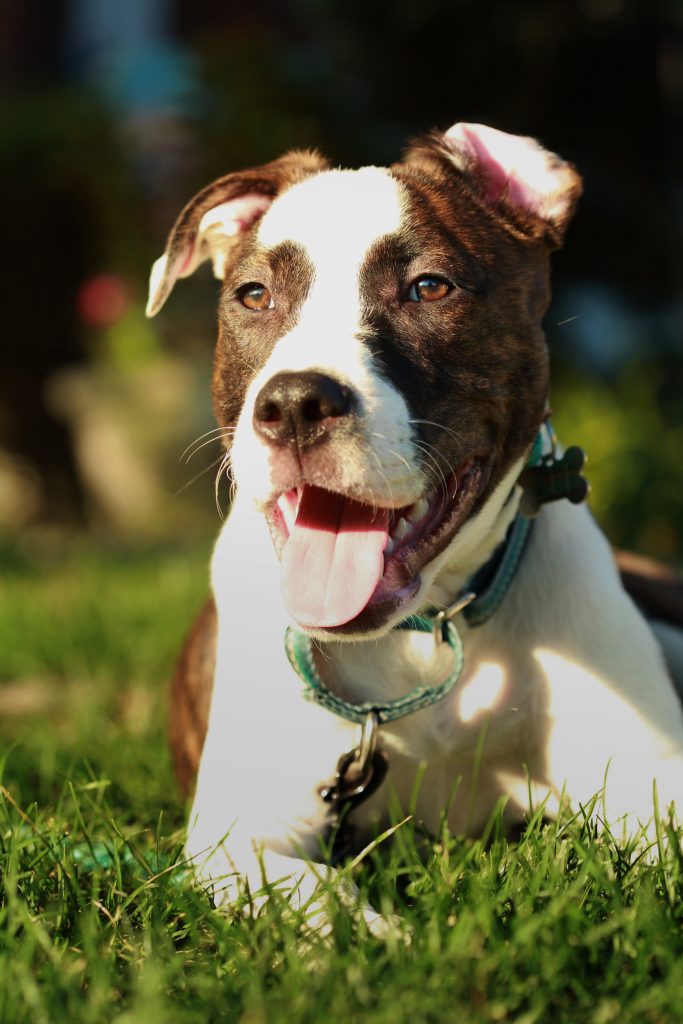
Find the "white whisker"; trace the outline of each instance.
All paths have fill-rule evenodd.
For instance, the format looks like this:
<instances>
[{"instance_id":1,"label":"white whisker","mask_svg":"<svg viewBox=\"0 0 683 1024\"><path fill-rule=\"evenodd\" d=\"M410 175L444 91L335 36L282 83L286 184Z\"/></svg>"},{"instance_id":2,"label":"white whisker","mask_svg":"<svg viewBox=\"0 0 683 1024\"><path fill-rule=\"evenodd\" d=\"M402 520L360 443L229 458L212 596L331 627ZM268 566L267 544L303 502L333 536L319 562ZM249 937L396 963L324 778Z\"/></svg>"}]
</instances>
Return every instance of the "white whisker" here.
<instances>
[{"instance_id":1,"label":"white whisker","mask_svg":"<svg viewBox=\"0 0 683 1024\"><path fill-rule=\"evenodd\" d=\"M220 481L222 476L228 465L229 459L229 453L226 452L221 461L216 474L214 491L215 489L215 498L216 506L219 516L222 520L225 518L220 505L219 492Z\"/></svg>"},{"instance_id":2,"label":"white whisker","mask_svg":"<svg viewBox=\"0 0 683 1024\"><path fill-rule=\"evenodd\" d=\"M413 444L422 451L425 456L430 459L437 473L440 488L443 494L442 503L442 509L443 507L443 503L448 495L448 489L447 480L443 471L439 463L430 452L422 443L414 440Z\"/></svg>"},{"instance_id":3,"label":"white whisker","mask_svg":"<svg viewBox=\"0 0 683 1024\"><path fill-rule=\"evenodd\" d=\"M386 484L390 501L392 506L394 505L393 489L389 480L382 468L382 464L380 458L374 450L370 449L370 451L377 463L379 472Z\"/></svg>"},{"instance_id":4,"label":"white whisker","mask_svg":"<svg viewBox=\"0 0 683 1024\"><path fill-rule=\"evenodd\" d=\"M217 442L221 442L225 440L226 435L222 434L218 436L211 438L203 443L198 445L186 458L185 462L186 466L196 454L204 447L213 443Z\"/></svg>"},{"instance_id":5,"label":"white whisker","mask_svg":"<svg viewBox=\"0 0 683 1024\"><path fill-rule=\"evenodd\" d=\"M208 472L218 464L225 457L221 455L211 463L205 467L188 481L181 486L178 490L174 492L174 496L177 496L181 494L202 476Z\"/></svg>"},{"instance_id":6,"label":"white whisker","mask_svg":"<svg viewBox=\"0 0 683 1024\"><path fill-rule=\"evenodd\" d=\"M219 435L208 439L210 440L203 443L208 444L215 440L220 440L223 435L233 432L236 428L228 426L214 428L201 435L188 445L179 457L181 462L188 452L192 452L187 457L187 462L189 462L193 455L204 445L198 443L210 435ZM200 445L193 452L195 445Z\"/></svg>"},{"instance_id":7,"label":"white whisker","mask_svg":"<svg viewBox=\"0 0 683 1024\"><path fill-rule=\"evenodd\" d=\"M456 471L452 464L440 450L434 445L422 439L419 443L425 448L435 452L436 456L442 459L446 467L450 474L454 474Z\"/></svg>"},{"instance_id":8,"label":"white whisker","mask_svg":"<svg viewBox=\"0 0 683 1024\"><path fill-rule=\"evenodd\" d=\"M433 426L451 435L458 442L463 439L463 434L457 432L441 423L424 419L411 419L408 421L412 424L424 424Z\"/></svg>"}]
</instances>

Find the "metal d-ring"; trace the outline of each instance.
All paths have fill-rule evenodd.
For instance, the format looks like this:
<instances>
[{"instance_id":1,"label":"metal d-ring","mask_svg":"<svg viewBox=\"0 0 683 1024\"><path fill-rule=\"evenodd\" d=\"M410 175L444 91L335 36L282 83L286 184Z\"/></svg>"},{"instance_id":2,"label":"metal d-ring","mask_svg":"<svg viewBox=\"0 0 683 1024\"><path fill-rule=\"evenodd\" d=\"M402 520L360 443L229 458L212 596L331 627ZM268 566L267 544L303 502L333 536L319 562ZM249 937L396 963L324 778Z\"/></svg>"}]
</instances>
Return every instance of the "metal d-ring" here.
<instances>
[{"instance_id":1,"label":"metal d-ring","mask_svg":"<svg viewBox=\"0 0 683 1024\"><path fill-rule=\"evenodd\" d=\"M471 603L477 597L474 591L468 591L460 594L452 604L446 608L438 611L433 617L432 621L433 627L434 638L437 645L441 644L445 640L444 633L444 627L447 622Z\"/></svg>"},{"instance_id":2,"label":"metal d-ring","mask_svg":"<svg viewBox=\"0 0 683 1024\"><path fill-rule=\"evenodd\" d=\"M365 772L375 753L379 728L379 716L375 710L368 712L362 726L360 742L357 748L358 756L356 762L361 773Z\"/></svg>"}]
</instances>

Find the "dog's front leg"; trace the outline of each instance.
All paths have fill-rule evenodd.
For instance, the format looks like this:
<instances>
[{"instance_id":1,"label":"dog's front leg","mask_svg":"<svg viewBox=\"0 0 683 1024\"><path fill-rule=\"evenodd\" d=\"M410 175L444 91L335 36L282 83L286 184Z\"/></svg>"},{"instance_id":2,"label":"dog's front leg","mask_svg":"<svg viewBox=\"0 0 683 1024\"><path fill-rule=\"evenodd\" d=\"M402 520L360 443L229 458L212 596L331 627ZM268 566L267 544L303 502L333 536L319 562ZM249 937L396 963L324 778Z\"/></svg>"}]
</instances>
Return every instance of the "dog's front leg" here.
<instances>
[{"instance_id":1,"label":"dog's front leg","mask_svg":"<svg viewBox=\"0 0 683 1024\"><path fill-rule=\"evenodd\" d=\"M260 839L242 834L238 824L220 840L208 839L205 823L199 818L189 834L186 849L198 879L210 891L217 906L259 905L274 889L286 896L295 909L304 909L311 903L319 888L329 877L329 870L324 864L315 864L308 859L279 852L269 847Z\"/></svg>"},{"instance_id":2,"label":"dog's front leg","mask_svg":"<svg viewBox=\"0 0 683 1024\"><path fill-rule=\"evenodd\" d=\"M339 754L355 743L355 727L341 725L329 713L301 700L296 688L283 685L273 693L270 713L263 714L263 701L255 700L256 688L244 687L239 697L220 687L219 676L190 819L186 853L200 882L211 891L218 905L240 907L261 903L274 888L288 897L294 908L305 910L309 923L322 928L327 894L334 891L343 903L363 918L367 926L376 936L386 931L386 922L362 899L347 873L322 864L335 820L319 792L321 785L331 781ZM234 722L259 724L235 729Z\"/></svg>"},{"instance_id":3,"label":"dog's front leg","mask_svg":"<svg viewBox=\"0 0 683 1024\"><path fill-rule=\"evenodd\" d=\"M200 824L190 832L186 849L199 879L211 893L216 906L238 910L259 909L276 891L285 897L294 910L303 912L307 925L318 933L325 934L330 930L329 897L336 897L353 915L362 919L369 932L378 938L385 938L389 932L396 930L396 921L379 915L361 895L354 881L342 871L323 863L316 863L304 857L291 856L268 847L263 841L240 835L239 827L210 849L199 849L203 842Z\"/></svg>"}]
</instances>

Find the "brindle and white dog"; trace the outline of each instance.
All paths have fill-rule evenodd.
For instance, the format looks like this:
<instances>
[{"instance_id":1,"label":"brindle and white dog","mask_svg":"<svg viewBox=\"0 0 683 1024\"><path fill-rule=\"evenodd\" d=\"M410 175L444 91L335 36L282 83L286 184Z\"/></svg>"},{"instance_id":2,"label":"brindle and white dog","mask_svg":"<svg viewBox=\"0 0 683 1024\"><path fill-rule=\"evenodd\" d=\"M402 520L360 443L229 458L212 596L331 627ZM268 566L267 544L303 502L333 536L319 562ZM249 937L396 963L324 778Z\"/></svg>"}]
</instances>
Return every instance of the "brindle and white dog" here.
<instances>
[{"instance_id":1,"label":"brindle and white dog","mask_svg":"<svg viewBox=\"0 0 683 1024\"><path fill-rule=\"evenodd\" d=\"M304 699L282 642L290 624L315 639L316 665L327 689L351 702L392 700L448 674L450 652L421 633L393 628L412 613L448 606L501 545L519 509L519 480L548 407L548 359L541 323L549 302L549 252L560 245L582 186L574 168L532 141L479 125L461 124L416 142L394 167L336 170L315 153L293 152L265 166L225 176L201 191L182 212L151 275L148 314L157 313L177 280L210 258L221 285L213 391L215 414L224 432L237 496L212 558L213 595L187 642L174 682L171 730L178 775L189 785L200 761L187 847L201 878L230 900L241 878L253 888L288 877L305 898L315 880L304 859L318 860L331 823L320 788L333 777L339 757L357 743L357 726ZM378 730L389 771L379 788L348 814L360 845L386 821L390 793L407 807L422 765L415 815L434 830L445 810L454 833L480 831L502 797L506 822L520 822L532 798L554 814L564 798L576 808L602 791L601 813L630 831L653 820L653 780L662 808L683 797L683 714L658 644L645 620L623 589L610 547L585 507L558 501L541 509L521 564L500 607L485 624L473 629L460 613L454 618L465 649L461 681L444 700ZM475 757L484 725L487 731L475 781Z\"/></svg>"}]
</instances>

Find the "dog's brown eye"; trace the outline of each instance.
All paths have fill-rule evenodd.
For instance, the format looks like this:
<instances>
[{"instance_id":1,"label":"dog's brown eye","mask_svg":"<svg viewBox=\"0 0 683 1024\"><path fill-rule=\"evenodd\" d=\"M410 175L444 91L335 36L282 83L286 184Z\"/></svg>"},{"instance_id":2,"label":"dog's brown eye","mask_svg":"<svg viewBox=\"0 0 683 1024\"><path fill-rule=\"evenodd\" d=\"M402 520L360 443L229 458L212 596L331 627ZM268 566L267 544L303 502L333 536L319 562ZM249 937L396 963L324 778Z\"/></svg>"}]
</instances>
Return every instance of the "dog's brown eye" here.
<instances>
[{"instance_id":1,"label":"dog's brown eye","mask_svg":"<svg viewBox=\"0 0 683 1024\"><path fill-rule=\"evenodd\" d=\"M264 285L257 283L251 283L244 286L239 290L238 295L239 299L243 306L251 310L262 311L273 307L274 303L270 292Z\"/></svg>"},{"instance_id":2,"label":"dog's brown eye","mask_svg":"<svg viewBox=\"0 0 683 1024\"><path fill-rule=\"evenodd\" d=\"M444 298L452 291L452 287L450 283L444 279L433 275L426 275L413 282L408 293L408 299L411 301L437 301Z\"/></svg>"}]
</instances>

